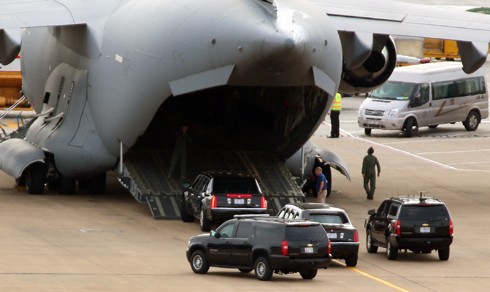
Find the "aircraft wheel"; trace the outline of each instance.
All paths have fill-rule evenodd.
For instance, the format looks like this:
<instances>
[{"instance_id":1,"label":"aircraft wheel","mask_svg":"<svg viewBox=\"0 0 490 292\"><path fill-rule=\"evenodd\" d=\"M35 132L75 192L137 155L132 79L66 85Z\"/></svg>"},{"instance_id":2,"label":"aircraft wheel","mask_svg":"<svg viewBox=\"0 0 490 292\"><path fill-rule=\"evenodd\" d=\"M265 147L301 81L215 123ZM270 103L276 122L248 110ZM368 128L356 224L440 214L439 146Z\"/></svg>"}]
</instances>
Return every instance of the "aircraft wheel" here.
<instances>
[{"instance_id":1,"label":"aircraft wheel","mask_svg":"<svg viewBox=\"0 0 490 292\"><path fill-rule=\"evenodd\" d=\"M45 163L35 163L31 165L26 169L25 178L25 183L27 190L29 194L42 194L44 190L44 186L46 181L46 177L47 169Z\"/></svg>"}]
</instances>

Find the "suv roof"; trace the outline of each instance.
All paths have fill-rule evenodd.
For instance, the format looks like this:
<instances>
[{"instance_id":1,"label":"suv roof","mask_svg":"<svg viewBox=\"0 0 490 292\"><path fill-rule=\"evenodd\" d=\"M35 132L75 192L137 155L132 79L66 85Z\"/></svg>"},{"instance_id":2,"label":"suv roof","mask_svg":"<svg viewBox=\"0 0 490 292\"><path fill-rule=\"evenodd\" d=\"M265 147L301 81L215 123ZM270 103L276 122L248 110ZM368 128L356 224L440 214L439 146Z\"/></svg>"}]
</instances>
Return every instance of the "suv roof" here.
<instances>
[{"instance_id":1,"label":"suv roof","mask_svg":"<svg viewBox=\"0 0 490 292\"><path fill-rule=\"evenodd\" d=\"M294 206L302 210L312 210L319 211L323 210L327 211L337 211L344 212L346 211L342 209L329 204L321 203L300 202L299 202L295 203L290 203L285 205L288 206Z\"/></svg>"},{"instance_id":2,"label":"suv roof","mask_svg":"<svg viewBox=\"0 0 490 292\"><path fill-rule=\"evenodd\" d=\"M309 219L301 219L295 218L297 219L287 218L279 218L274 216L270 216L258 215L260 216L248 215L241 216L239 215L235 215L234 220L238 220L242 221L244 220L257 222L258 221L270 223L277 223L289 225L301 225L308 226L319 225L320 223L308 220Z\"/></svg>"},{"instance_id":3,"label":"suv roof","mask_svg":"<svg viewBox=\"0 0 490 292\"><path fill-rule=\"evenodd\" d=\"M399 196L391 197L390 200L397 201L403 204L422 204L420 203L427 204L443 204L445 203L436 198L432 197L427 197L422 195L418 196L412 195L408 195L406 196Z\"/></svg>"}]
</instances>

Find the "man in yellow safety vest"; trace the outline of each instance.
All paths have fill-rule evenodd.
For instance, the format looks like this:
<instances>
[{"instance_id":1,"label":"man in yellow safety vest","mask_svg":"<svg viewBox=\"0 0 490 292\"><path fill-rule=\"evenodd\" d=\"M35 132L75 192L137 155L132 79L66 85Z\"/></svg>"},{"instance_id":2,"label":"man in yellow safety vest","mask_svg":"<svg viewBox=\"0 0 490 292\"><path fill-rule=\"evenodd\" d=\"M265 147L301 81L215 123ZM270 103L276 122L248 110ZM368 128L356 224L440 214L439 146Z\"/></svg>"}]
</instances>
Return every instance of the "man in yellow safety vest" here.
<instances>
[{"instance_id":1,"label":"man in yellow safety vest","mask_svg":"<svg viewBox=\"0 0 490 292\"><path fill-rule=\"evenodd\" d=\"M342 96L340 93L336 93L330 112L331 128L331 132L329 138L339 138L339 128L340 126L339 117L341 109Z\"/></svg>"}]
</instances>

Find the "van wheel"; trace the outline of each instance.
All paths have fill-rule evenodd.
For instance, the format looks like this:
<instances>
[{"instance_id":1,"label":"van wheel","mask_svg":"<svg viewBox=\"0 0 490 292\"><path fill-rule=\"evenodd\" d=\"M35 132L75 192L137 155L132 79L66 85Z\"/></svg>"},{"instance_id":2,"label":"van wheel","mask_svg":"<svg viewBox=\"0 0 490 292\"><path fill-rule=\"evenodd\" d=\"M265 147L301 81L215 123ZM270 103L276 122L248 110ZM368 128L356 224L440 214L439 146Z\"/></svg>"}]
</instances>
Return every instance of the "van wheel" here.
<instances>
[{"instance_id":1,"label":"van wheel","mask_svg":"<svg viewBox=\"0 0 490 292\"><path fill-rule=\"evenodd\" d=\"M372 129L370 128L365 128L364 131L365 135L370 136L372 131Z\"/></svg>"},{"instance_id":2,"label":"van wheel","mask_svg":"<svg viewBox=\"0 0 490 292\"><path fill-rule=\"evenodd\" d=\"M405 137L412 137L413 133L413 130L414 126L416 127L415 123L413 118L410 118L406 120L405 124L404 133Z\"/></svg>"},{"instance_id":3,"label":"van wheel","mask_svg":"<svg viewBox=\"0 0 490 292\"><path fill-rule=\"evenodd\" d=\"M428 127L431 129L436 129L438 126L438 124L434 124L436 125L429 125Z\"/></svg>"},{"instance_id":4,"label":"van wheel","mask_svg":"<svg viewBox=\"0 0 490 292\"><path fill-rule=\"evenodd\" d=\"M478 128L480 121L480 116L478 112L476 111L471 111L468 115L466 119L463 123L464 126L467 131L474 131Z\"/></svg>"}]
</instances>

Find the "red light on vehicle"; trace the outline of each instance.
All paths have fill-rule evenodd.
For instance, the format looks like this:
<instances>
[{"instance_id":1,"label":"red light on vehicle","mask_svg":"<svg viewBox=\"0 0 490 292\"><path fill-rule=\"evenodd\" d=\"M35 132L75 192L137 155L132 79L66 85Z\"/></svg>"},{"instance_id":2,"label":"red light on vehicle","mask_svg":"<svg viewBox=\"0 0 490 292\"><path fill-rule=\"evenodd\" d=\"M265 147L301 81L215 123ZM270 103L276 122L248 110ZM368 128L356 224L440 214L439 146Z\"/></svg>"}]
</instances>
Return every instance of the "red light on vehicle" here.
<instances>
[{"instance_id":1,"label":"red light on vehicle","mask_svg":"<svg viewBox=\"0 0 490 292\"><path fill-rule=\"evenodd\" d=\"M354 230L354 242L359 242L359 238L358 231L356 230Z\"/></svg>"},{"instance_id":2,"label":"red light on vehicle","mask_svg":"<svg viewBox=\"0 0 490 292\"><path fill-rule=\"evenodd\" d=\"M211 200L211 208L216 208L217 206L217 197L214 195L212 195Z\"/></svg>"},{"instance_id":3,"label":"red light on vehicle","mask_svg":"<svg viewBox=\"0 0 490 292\"><path fill-rule=\"evenodd\" d=\"M261 208L265 208L266 210L267 206L267 202L265 198L266 197L261 197L261 201L260 206Z\"/></svg>"},{"instance_id":4,"label":"red light on vehicle","mask_svg":"<svg viewBox=\"0 0 490 292\"><path fill-rule=\"evenodd\" d=\"M401 235L401 224L400 220L397 220L394 224L395 234L397 235Z\"/></svg>"},{"instance_id":5,"label":"red light on vehicle","mask_svg":"<svg viewBox=\"0 0 490 292\"><path fill-rule=\"evenodd\" d=\"M332 246L331 248L331 243L329 239L328 241L328 254L331 255L331 250Z\"/></svg>"},{"instance_id":6,"label":"red light on vehicle","mask_svg":"<svg viewBox=\"0 0 490 292\"><path fill-rule=\"evenodd\" d=\"M239 198L237 199L242 198L246 199L248 198L252 198L252 195L250 194L227 194L226 196L229 198Z\"/></svg>"},{"instance_id":7,"label":"red light on vehicle","mask_svg":"<svg viewBox=\"0 0 490 292\"><path fill-rule=\"evenodd\" d=\"M450 219L449 224L449 235L453 235L454 229L453 223L452 219Z\"/></svg>"},{"instance_id":8,"label":"red light on vehicle","mask_svg":"<svg viewBox=\"0 0 490 292\"><path fill-rule=\"evenodd\" d=\"M289 241L285 240L281 242L281 252L283 256L287 256L289 255L288 242Z\"/></svg>"}]
</instances>

